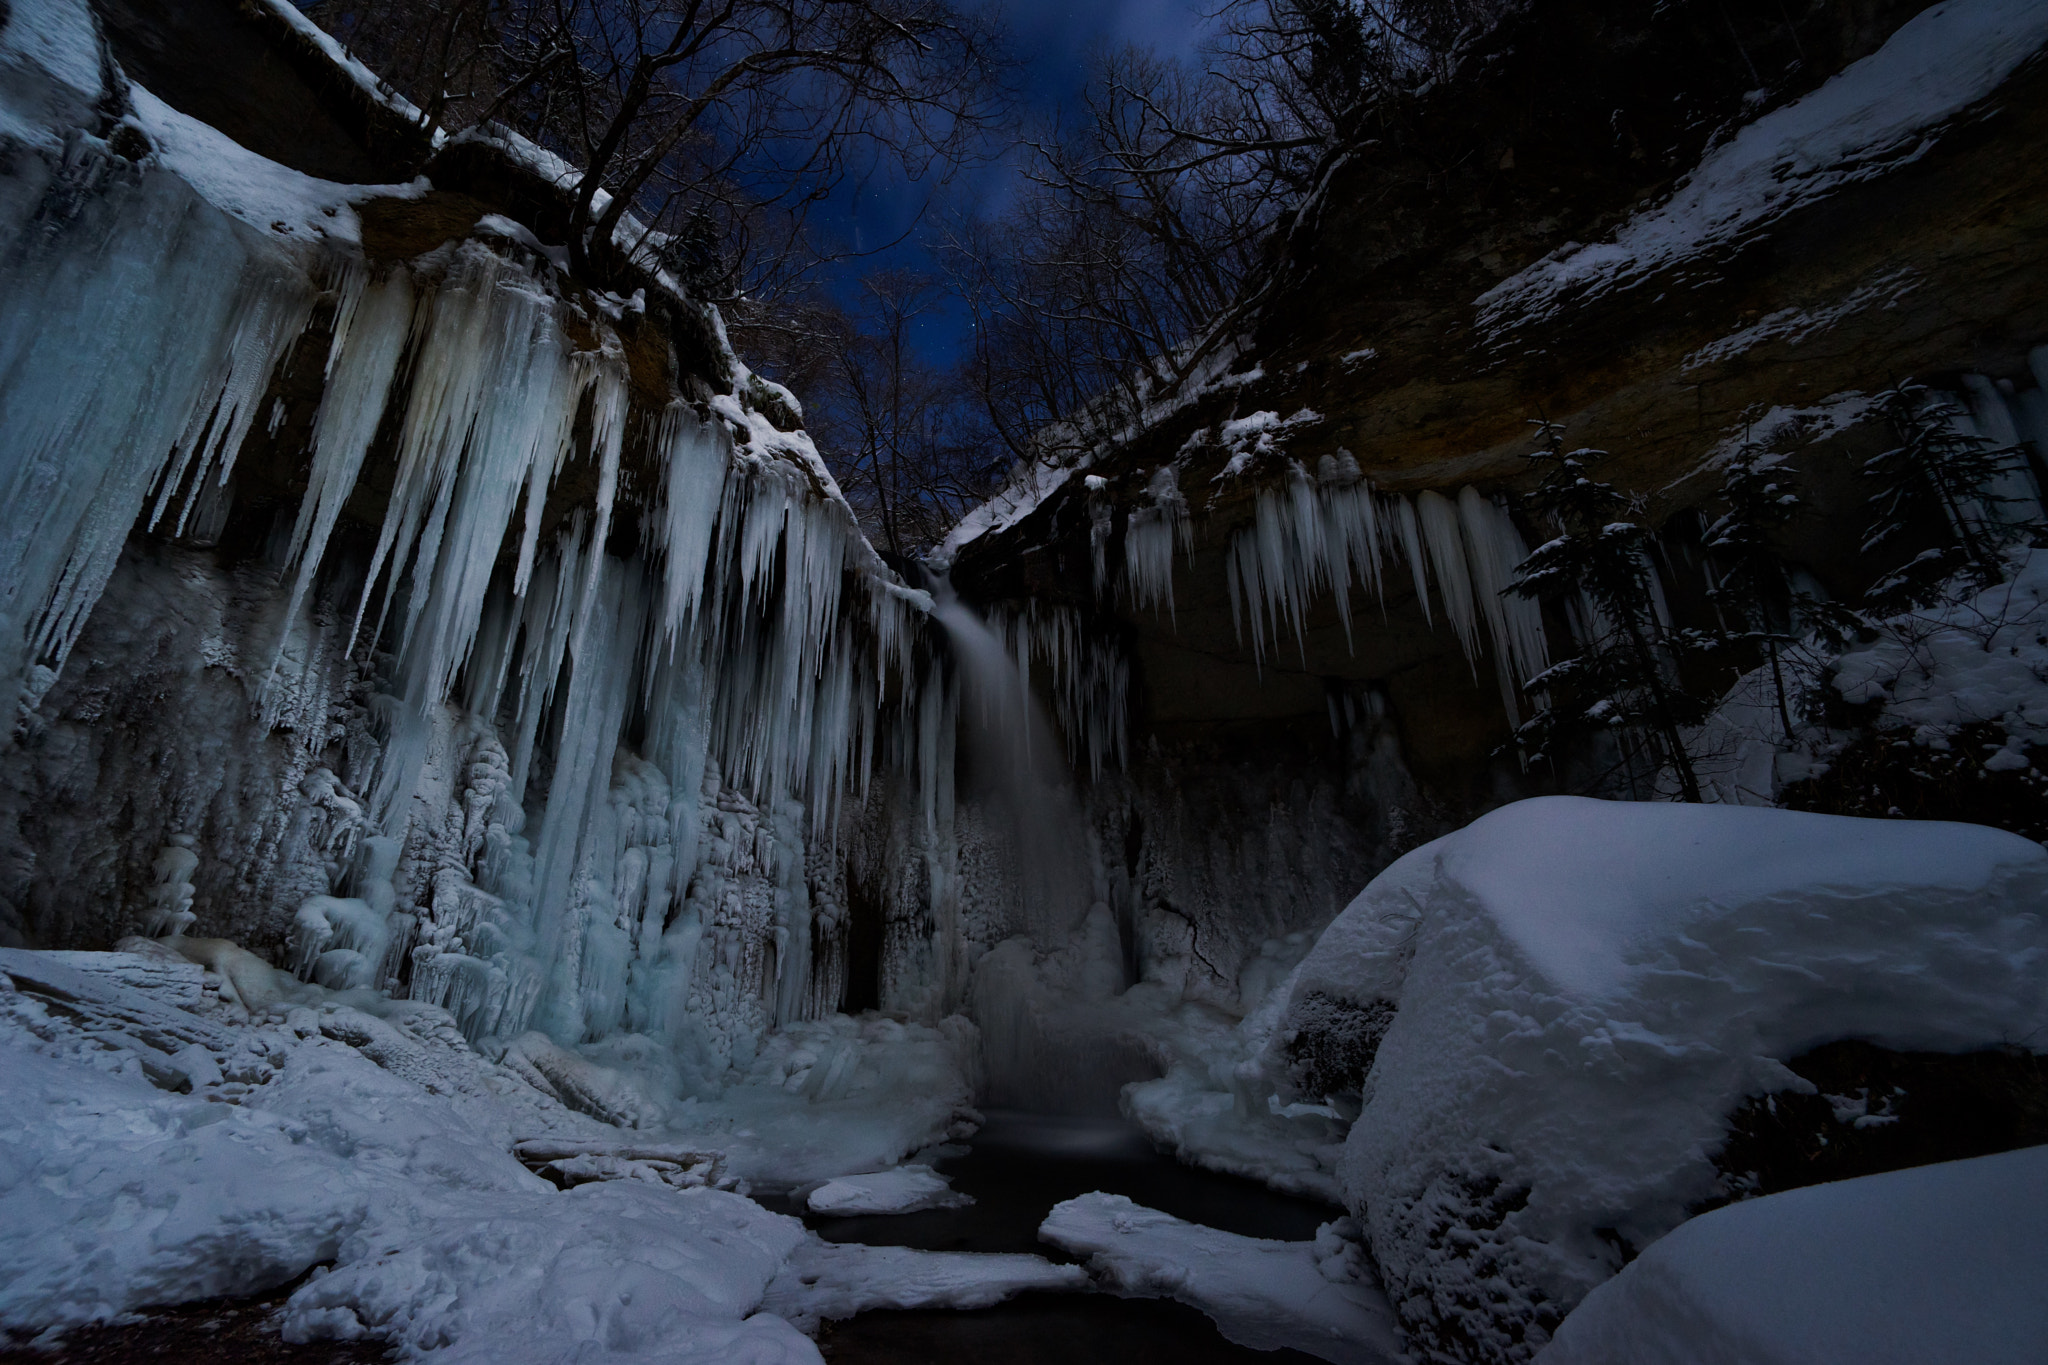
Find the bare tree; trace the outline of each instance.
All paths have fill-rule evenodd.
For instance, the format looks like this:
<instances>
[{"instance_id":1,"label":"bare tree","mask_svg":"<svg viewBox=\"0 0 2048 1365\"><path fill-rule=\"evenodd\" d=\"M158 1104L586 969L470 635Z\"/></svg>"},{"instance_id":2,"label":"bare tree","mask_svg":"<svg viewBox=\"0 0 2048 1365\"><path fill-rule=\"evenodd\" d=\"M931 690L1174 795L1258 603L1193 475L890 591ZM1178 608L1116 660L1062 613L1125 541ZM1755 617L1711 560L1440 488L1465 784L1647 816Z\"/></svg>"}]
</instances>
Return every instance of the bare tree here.
<instances>
[{"instance_id":1,"label":"bare tree","mask_svg":"<svg viewBox=\"0 0 2048 1365\"><path fill-rule=\"evenodd\" d=\"M1022 141L1028 186L998 219L958 225L947 242L949 266L978 320L974 376L995 428L1013 453L1088 446L1188 380L1261 302L1264 245L1315 183L1329 154L1359 137L1377 97L1444 70L1461 44L1503 12L1503 0L1224 0L1196 63L1182 63L1129 47L1099 56L1076 115Z\"/></svg>"},{"instance_id":2,"label":"bare tree","mask_svg":"<svg viewBox=\"0 0 2048 1365\"><path fill-rule=\"evenodd\" d=\"M948 297L940 281L912 271L887 269L863 280L859 299L841 315L829 370L817 377L818 410L811 427L850 500L883 549L905 556L933 545L961 515L991 492L994 467L974 396L955 367L932 363L920 350L916 333L921 324L936 320Z\"/></svg>"},{"instance_id":3,"label":"bare tree","mask_svg":"<svg viewBox=\"0 0 2048 1365\"><path fill-rule=\"evenodd\" d=\"M573 268L599 279L642 249L695 253L699 286L715 293L737 294L750 284L744 257L777 254L800 238L810 210L847 178L887 161L915 180L957 167L1000 107L999 77L1005 60L993 21L942 0L323 0L313 12L345 35L390 51L387 69L429 118L450 128L499 121L578 167L568 241Z\"/></svg>"}]
</instances>

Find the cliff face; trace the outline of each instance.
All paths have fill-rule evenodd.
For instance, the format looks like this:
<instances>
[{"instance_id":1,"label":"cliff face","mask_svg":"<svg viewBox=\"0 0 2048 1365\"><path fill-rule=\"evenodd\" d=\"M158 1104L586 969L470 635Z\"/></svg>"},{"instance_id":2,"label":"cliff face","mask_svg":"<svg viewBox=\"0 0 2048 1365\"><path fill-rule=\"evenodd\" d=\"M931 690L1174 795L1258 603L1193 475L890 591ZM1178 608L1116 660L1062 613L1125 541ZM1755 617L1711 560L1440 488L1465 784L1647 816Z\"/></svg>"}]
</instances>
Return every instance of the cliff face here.
<instances>
[{"instance_id":1,"label":"cliff face","mask_svg":"<svg viewBox=\"0 0 2048 1365\"><path fill-rule=\"evenodd\" d=\"M36 2L0 16L0 411L11 433L0 467L9 516L0 536L0 684L17 719L0 754L0 939L97 948L134 932L231 937L326 988L369 988L447 1008L472 1039L544 1029L568 1043L646 1033L686 1076L715 1078L775 1026L831 1012L844 996L846 919L833 867L810 851L875 768L918 761L919 731L894 726L928 648L918 623L924 603L884 572L800 426L796 401L733 357L717 315L644 260L597 284L569 275L556 242L567 219L566 169L531 146L426 136L407 107L287 5Z\"/></svg>"},{"instance_id":2,"label":"cliff face","mask_svg":"<svg viewBox=\"0 0 2048 1365\"><path fill-rule=\"evenodd\" d=\"M2048 331L2047 188L2040 169L2048 91L2037 18L2023 6L1875 4L1629 6L1541 4L1496 32L1447 82L1384 100L1276 246L1247 316L1225 328L1205 369L1083 468L1035 472L1054 491L956 550L954 580L968 596L1055 595L1099 613L1134 658L1139 732L1162 742L1295 744L1305 764L1329 773L1332 699L1362 689L1385 699L1390 725L1426 794L1467 814L1528 785L1494 754L1509 732L1489 632L1470 665L1446 619L1460 547L1410 572L1391 522L1382 596L1347 630L1326 585L1256 659L1241 597L1258 589L1231 557L1259 537L1260 500L1290 497L1290 461L1327 489L1326 457L1351 456L1374 489L1416 503L1428 538L1426 496L1473 488L1495 502L1525 490L1533 419L1561 423L1566 444L1610 451L1603 475L1636 494L1675 555L1718 480L1714 465L1747 435L1797 457L1811 504L1783 538L1787 558L1838 596L1854 596L1887 565L1860 555L1867 493L1853 473L1889 441L1868 396L1909 375L1960 392L1988 436L2026 439L2040 469L2039 397ZM1127 532L1150 517L1157 471L1171 465L1190 510L1191 553L1175 559L1172 616L1134 608ZM1669 568L1666 586L1679 610L1698 596L1696 571ZM1483 577L1470 524L1464 558Z\"/></svg>"}]
</instances>

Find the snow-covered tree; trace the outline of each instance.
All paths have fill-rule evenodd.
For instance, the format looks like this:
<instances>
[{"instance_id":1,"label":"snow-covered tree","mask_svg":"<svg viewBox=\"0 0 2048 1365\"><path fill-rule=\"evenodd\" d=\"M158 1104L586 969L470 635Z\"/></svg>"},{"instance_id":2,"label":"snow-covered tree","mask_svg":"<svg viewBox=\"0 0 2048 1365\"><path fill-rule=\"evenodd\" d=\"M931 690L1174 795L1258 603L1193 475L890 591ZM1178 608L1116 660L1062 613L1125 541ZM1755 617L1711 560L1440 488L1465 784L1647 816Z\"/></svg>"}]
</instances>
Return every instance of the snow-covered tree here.
<instances>
[{"instance_id":1,"label":"snow-covered tree","mask_svg":"<svg viewBox=\"0 0 2048 1365\"><path fill-rule=\"evenodd\" d=\"M1889 614L1932 603L1960 575L1976 590L2002 579L2001 551L2015 544L2041 541L2048 530L2039 518L2014 514L2020 502L1999 487L2024 467L2024 456L2015 448L1999 448L1975 430L1956 400L1909 380L1879 395L1878 402L1901 444L1865 462L1864 473L1879 483L1870 500L1873 516L1862 550L1877 553L1937 527L1946 527L1947 542L1927 549L1874 585L1866 595L1866 603L1878 613Z\"/></svg>"},{"instance_id":2,"label":"snow-covered tree","mask_svg":"<svg viewBox=\"0 0 2048 1365\"><path fill-rule=\"evenodd\" d=\"M1811 598L1794 588L1788 566L1777 549L1776 538L1803 504L1796 471L1780 456L1753 442L1744 442L1728 465L1718 494L1719 514L1707 525L1702 542L1714 561L1711 597L1722 616L1724 638L1733 646L1760 651L1769 666L1779 718L1788 741L1794 732L1783 657L1785 648L1797 642L1796 621Z\"/></svg>"},{"instance_id":3,"label":"snow-covered tree","mask_svg":"<svg viewBox=\"0 0 2048 1365\"><path fill-rule=\"evenodd\" d=\"M1543 697L1542 708L1516 734L1531 757L1557 762L1559 746L1587 733L1613 733L1628 760L1647 758L1656 771L1670 773L1683 800L1700 801L1700 787L1681 732L1703 719L1709 707L1682 685L1680 668L1687 656L1712 645L1700 632L1674 629L1658 609L1646 527L1628 518L1632 501L1626 493L1591 476L1607 452L1590 449L1564 451L1560 426L1540 422L1540 447L1528 457L1544 474L1527 505L1554 522L1559 533L1522 560L1508 591L1525 598L1555 602L1576 620L1579 650L1524 684L1529 694Z\"/></svg>"}]
</instances>

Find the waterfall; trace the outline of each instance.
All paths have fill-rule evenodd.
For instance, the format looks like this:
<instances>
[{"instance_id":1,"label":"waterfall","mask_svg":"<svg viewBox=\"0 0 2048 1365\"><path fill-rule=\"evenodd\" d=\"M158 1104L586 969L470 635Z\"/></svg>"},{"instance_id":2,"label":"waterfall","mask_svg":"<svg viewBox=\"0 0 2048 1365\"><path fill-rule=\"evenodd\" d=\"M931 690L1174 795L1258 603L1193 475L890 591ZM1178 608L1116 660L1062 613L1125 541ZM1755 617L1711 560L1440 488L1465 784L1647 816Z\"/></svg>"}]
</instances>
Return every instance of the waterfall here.
<instances>
[{"instance_id":1,"label":"waterfall","mask_svg":"<svg viewBox=\"0 0 2048 1365\"><path fill-rule=\"evenodd\" d=\"M934 616L945 629L958 667L961 690L960 724L968 768L964 799L981 805L1003 837L1014 864L1015 901L1009 929L1053 947L1072 934L1094 902L1086 826L1063 764L1061 741L1030 686L1024 664L987 623L941 582L934 594Z\"/></svg>"},{"instance_id":2,"label":"waterfall","mask_svg":"<svg viewBox=\"0 0 2048 1365\"><path fill-rule=\"evenodd\" d=\"M1103 1009L1131 985L1120 932L1101 889L1090 827L1073 790L1060 739L1030 686L1023 639L1014 655L1004 638L941 581L933 590L934 616L946 633L958 671L960 740L966 763L959 801L978 810L980 827L1000 865L980 868L982 883L1006 888L1008 936L980 957L974 969L969 999L982 1035L987 1104L1052 1113L1114 1115L1123 1084L1158 1074L1142 1044L1126 1036Z\"/></svg>"}]
</instances>

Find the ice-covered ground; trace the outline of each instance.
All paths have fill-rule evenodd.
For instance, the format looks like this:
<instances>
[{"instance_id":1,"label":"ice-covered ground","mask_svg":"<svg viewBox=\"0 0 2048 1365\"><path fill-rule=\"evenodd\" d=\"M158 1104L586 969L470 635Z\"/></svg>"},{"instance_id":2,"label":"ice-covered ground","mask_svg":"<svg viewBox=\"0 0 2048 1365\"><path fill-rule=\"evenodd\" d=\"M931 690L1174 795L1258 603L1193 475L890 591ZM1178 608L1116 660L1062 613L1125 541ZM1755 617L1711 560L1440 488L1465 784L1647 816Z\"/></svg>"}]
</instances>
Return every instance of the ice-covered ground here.
<instances>
[{"instance_id":1,"label":"ice-covered ground","mask_svg":"<svg viewBox=\"0 0 2048 1365\"><path fill-rule=\"evenodd\" d=\"M253 996L264 983L295 995L252 1018L229 979L169 953L0 953L0 1221L13 1233L0 1244L0 1331L18 1338L112 1318L152 1305L272 1289L321 1266L286 1302L280 1322L291 1341L373 1336L435 1359L510 1361L817 1361L815 1347L780 1315L760 1310L770 1285L802 1247L814 1280L781 1301L806 1322L875 1304L990 1303L1024 1287L1085 1287L1085 1275L1032 1258L900 1257L886 1265L811 1245L800 1223L726 1190L750 1170L831 1174L896 1160L950 1124L961 1085L927 1070L948 1054L900 1025L895 1043L863 1038L857 1021L823 1021L765 1051L770 1074L807 1043L847 1043L842 1082L874 1067L937 1092L937 1110L900 1091L814 1100L756 1077L676 1111L687 1126L620 1130L561 1102L605 1069L564 1070L576 1053L481 1055L440 1008L294 986L221 946L204 950ZM528 1170L552 1162L553 1184Z\"/></svg>"},{"instance_id":2,"label":"ice-covered ground","mask_svg":"<svg viewBox=\"0 0 2048 1365\"><path fill-rule=\"evenodd\" d=\"M1853 1037L1904 1050L1965 1051L2048 1032L2048 853L2022 837L1972 825L1851 819L1767 809L1546 798L1509 805L1395 862L1327 930L1291 983L1289 1012L1260 1066L1285 1086L1315 1019L1347 1021L1365 1061L1362 1113L1349 1132L1339 1175L1405 1326L1424 1351L1526 1359L1571 1306L1720 1189L1711 1160L1731 1112L1745 1096L1808 1086L1782 1063L1821 1042Z\"/></svg>"},{"instance_id":3,"label":"ice-covered ground","mask_svg":"<svg viewBox=\"0 0 2048 1365\"><path fill-rule=\"evenodd\" d=\"M1659 1240L1567 1317L1539 1365L2021 1365L2042 1360L2048 1332L2048 1146L1793 1190L1706 1213Z\"/></svg>"},{"instance_id":4,"label":"ice-covered ground","mask_svg":"<svg viewBox=\"0 0 2048 1365\"><path fill-rule=\"evenodd\" d=\"M1349 1219L1333 1220L1310 1242L1288 1242L1243 1236L1184 1221L1114 1194L1093 1193L1058 1204L1040 1229L1040 1238L1087 1260L1088 1267L1118 1292L1139 1297L1172 1297L1204 1311L1230 1340L1260 1350L1293 1348L1339 1365L1386 1365L1404 1358L1393 1316L1354 1239L1357 1230Z\"/></svg>"}]
</instances>

